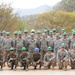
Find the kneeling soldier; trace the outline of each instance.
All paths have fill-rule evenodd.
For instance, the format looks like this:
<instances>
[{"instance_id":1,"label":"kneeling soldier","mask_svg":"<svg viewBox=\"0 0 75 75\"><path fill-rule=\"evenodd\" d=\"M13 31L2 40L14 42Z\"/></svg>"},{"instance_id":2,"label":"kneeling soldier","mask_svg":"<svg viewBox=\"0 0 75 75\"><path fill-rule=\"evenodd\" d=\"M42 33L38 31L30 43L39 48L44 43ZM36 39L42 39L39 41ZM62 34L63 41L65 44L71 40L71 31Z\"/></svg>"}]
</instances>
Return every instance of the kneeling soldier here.
<instances>
[{"instance_id":1,"label":"kneeling soldier","mask_svg":"<svg viewBox=\"0 0 75 75\"><path fill-rule=\"evenodd\" d=\"M3 55L1 50L0 53L0 62L1 70L2 72L3 64Z\"/></svg>"},{"instance_id":2,"label":"kneeling soldier","mask_svg":"<svg viewBox=\"0 0 75 75\"><path fill-rule=\"evenodd\" d=\"M48 68L49 70L52 64L52 68L54 71L55 61L55 56L53 52L52 54L52 49L53 48L49 47L46 49L48 50L44 57L44 67Z\"/></svg>"},{"instance_id":3,"label":"kneeling soldier","mask_svg":"<svg viewBox=\"0 0 75 75\"><path fill-rule=\"evenodd\" d=\"M70 59L71 65L71 69L75 69L75 42L73 45L73 48L70 52Z\"/></svg>"},{"instance_id":4,"label":"kneeling soldier","mask_svg":"<svg viewBox=\"0 0 75 75\"><path fill-rule=\"evenodd\" d=\"M7 65L8 65L8 67L11 67L11 71L14 68L15 71L17 66L17 55L15 54L15 49L13 47L10 48L10 54L8 54L8 56L7 56ZM15 68L14 68L15 67Z\"/></svg>"},{"instance_id":5,"label":"kneeling soldier","mask_svg":"<svg viewBox=\"0 0 75 75\"><path fill-rule=\"evenodd\" d=\"M63 42L61 45L62 47L59 51L58 49L57 55L58 65L60 70L64 68L65 72L67 70L68 62L68 52L65 48L65 44Z\"/></svg>"},{"instance_id":6,"label":"kneeling soldier","mask_svg":"<svg viewBox=\"0 0 75 75\"><path fill-rule=\"evenodd\" d=\"M41 69L42 63L41 59L42 60L41 54L39 52L39 48L35 48L33 55L33 57L32 61L33 59L32 63L34 67L35 70L38 64L39 65L39 69Z\"/></svg>"},{"instance_id":7,"label":"kneeling soldier","mask_svg":"<svg viewBox=\"0 0 75 75\"><path fill-rule=\"evenodd\" d=\"M24 70L28 70L29 60L29 53L27 52L25 47L22 47L22 52L20 56L20 59L21 67L24 67Z\"/></svg>"}]
</instances>

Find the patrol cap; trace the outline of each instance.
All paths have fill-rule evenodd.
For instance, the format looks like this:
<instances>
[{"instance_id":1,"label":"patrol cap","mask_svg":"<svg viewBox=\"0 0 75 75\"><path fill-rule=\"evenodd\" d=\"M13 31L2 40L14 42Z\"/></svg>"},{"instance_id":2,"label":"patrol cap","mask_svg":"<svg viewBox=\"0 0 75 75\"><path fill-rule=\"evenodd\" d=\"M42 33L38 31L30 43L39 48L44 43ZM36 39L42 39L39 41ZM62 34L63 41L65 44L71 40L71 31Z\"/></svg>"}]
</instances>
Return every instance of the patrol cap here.
<instances>
[{"instance_id":1,"label":"patrol cap","mask_svg":"<svg viewBox=\"0 0 75 75\"><path fill-rule=\"evenodd\" d=\"M6 34L6 31L4 30L3 29L2 34Z\"/></svg>"},{"instance_id":2,"label":"patrol cap","mask_svg":"<svg viewBox=\"0 0 75 75\"><path fill-rule=\"evenodd\" d=\"M10 35L10 32L6 32L6 35Z\"/></svg>"},{"instance_id":3,"label":"patrol cap","mask_svg":"<svg viewBox=\"0 0 75 75\"><path fill-rule=\"evenodd\" d=\"M34 33L31 33L30 36L34 36Z\"/></svg>"},{"instance_id":4,"label":"patrol cap","mask_svg":"<svg viewBox=\"0 0 75 75\"><path fill-rule=\"evenodd\" d=\"M65 29L62 29L63 34L65 31Z\"/></svg>"},{"instance_id":5,"label":"patrol cap","mask_svg":"<svg viewBox=\"0 0 75 75\"><path fill-rule=\"evenodd\" d=\"M72 29L72 33L74 30L75 29Z\"/></svg>"},{"instance_id":6,"label":"patrol cap","mask_svg":"<svg viewBox=\"0 0 75 75\"><path fill-rule=\"evenodd\" d=\"M16 31L15 30L14 35L17 35L19 33Z\"/></svg>"},{"instance_id":7,"label":"patrol cap","mask_svg":"<svg viewBox=\"0 0 75 75\"><path fill-rule=\"evenodd\" d=\"M22 47L22 51L26 51L26 48L24 47Z\"/></svg>"},{"instance_id":8,"label":"patrol cap","mask_svg":"<svg viewBox=\"0 0 75 75\"><path fill-rule=\"evenodd\" d=\"M71 33L75 35L75 30Z\"/></svg>"},{"instance_id":9,"label":"patrol cap","mask_svg":"<svg viewBox=\"0 0 75 75\"><path fill-rule=\"evenodd\" d=\"M22 34L22 32L20 31L18 31L18 34Z\"/></svg>"},{"instance_id":10,"label":"patrol cap","mask_svg":"<svg viewBox=\"0 0 75 75\"><path fill-rule=\"evenodd\" d=\"M49 32L45 29L44 29L44 33Z\"/></svg>"},{"instance_id":11,"label":"patrol cap","mask_svg":"<svg viewBox=\"0 0 75 75\"><path fill-rule=\"evenodd\" d=\"M13 46L12 48L11 46L10 51L14 51L15 50Z\"/></svg>"},{"instance_id":12,"label":"patrol cap","mask_svg":"<svg viewBox=\"0 0 75 75\"><path fill-rule=\"evenodd\" d=\"M30 31L35 33L35 30L33 29Z\"/></svg>"},{"instance_id":13,"label":"patrol cap","mask_svg":"<svg viewBox=\"0 0 75 75\"><path fill-rule=\"evenodd\" d=\"M48 51L52 51L52 48L50 47L47 48Z\"/></svg>"},{"instance_id":14,"label":"patrol cap","mask_svg":"<svg viewBox=\"0 0 75 75\"><path fill-rule=\"evenodd\" d=\"M35 52L39 52L39 48L35 48L34 52L35 50Z\"/></svg>"},{"instance_id":15,"label":"patrol cap","mask_svg":"<svg viewBox=\"0 0 75 75\"><path fill-rule=\"evenodd\" d=\"M24 33L28 33L28 30L24 30Z\"/></svg>"},{"instance_id":16,"label":"patrol cap","mask_svg":"<svg viewBox=\"0 0 75 75\"><path fill-rule=\"evenodd\" d=\"M73 47L75 47L75 43L74 42Z\"/></svg>"},{"instance_id":17,"label":"patrol cap","mask_svg":"<svg viewBox=\"0 0 75 75\"><path fill-rule=\"evenodd\" d=\"M39 30L38 29L37 34L41 34L41 31Z\"/></svg>"},{"instance_id":18,"label":"patrol cap","mask_svg":"<svg viewBox=\"0 0 75 75\"><path fill-rule=\"evenodd\" d=\"M56 32L56 28L53 28L53 32Z\"/></svg>"},{"instance_id":19,"label":"patrol cap","mask_svg":"<svg viewBox=\"0 0 75 75\"><path fill-rule=\"evenodd\" d=\"M65 31L63 35L66 36L67 34Z\"/></svg>"},{"instance_id":20,"label":"patrol cap","mask_svg":"<svg viewBox=\"0 0 75 75\"><path fill-rule=\"evenodd\" d=\"M60 34L58 33L56 33L56 36L60 36Z\"/></svg>"},{"instance_id":21,"label":"patrol cap","mask_svg":"<svg viewBox=\"0 0 75 75\"><path fill-rule=\"evenodd\" d=\"M44 33L42 33L43 38L45 36L47 35Z\"/></svg>"},{"instance_id":22,"label":"patrol cap","mask_svg":"<svg viewBox=\"0 0 75 75\"><path fill-rule=\"evenodd\" d=\"M61 46L64 47L65 47L65 43L62 43Z\"/></svg>"},{"instance_id":23,"label":"patrol cap","mask_svg":"<svg viewBox=\"0 0 75 75\"><path fill-rule=\"evenodd\" d=\"M53 34L53 33L52 29L50 32L49 30L49 34Z\"/></svg>"}]
</instances>

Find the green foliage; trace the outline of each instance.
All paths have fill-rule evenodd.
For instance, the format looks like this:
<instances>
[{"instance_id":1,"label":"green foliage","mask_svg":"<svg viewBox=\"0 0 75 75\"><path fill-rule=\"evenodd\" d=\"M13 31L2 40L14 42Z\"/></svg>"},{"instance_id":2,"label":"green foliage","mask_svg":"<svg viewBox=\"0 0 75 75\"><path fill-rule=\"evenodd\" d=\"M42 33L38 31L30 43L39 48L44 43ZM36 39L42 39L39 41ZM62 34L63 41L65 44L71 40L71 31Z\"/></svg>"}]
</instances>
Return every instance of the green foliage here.
<instances>
[{"instance_id":1,"label":"green foliage","mask_svg":"<svg viewBox=\"0 0 75 75\"><path fill-rule=\"evenodd\" d=\"M31 26L32 24L36 30L39 29L48 29L49 30L55 27L59 30L57 31L61 31L62 28L66 29L67 32L71 32L71 29L75 28L75 13L73 12L74 13L69 12L65 12L57 10L54 10L52 11L38 15L37 15L35 20L31 21L31 20L26 23Z\"/></svg>"}]
</instances>

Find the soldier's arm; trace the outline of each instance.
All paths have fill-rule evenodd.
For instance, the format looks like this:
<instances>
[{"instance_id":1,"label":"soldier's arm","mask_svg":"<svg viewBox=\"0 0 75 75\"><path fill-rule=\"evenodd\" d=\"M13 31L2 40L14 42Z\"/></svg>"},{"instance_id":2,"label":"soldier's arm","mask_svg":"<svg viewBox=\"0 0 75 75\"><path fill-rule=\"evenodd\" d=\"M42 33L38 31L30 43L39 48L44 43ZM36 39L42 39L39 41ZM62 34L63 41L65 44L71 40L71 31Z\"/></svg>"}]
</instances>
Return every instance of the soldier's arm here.
<instances>
[{"instance_id":1,"label":"soldier's arm","mask_svg":"<svg viewBox=\"0 0 75 75\"><path fill-rule=\"evenodd\" d=\"M68 52L66 50L66 54L63 60L67 60L68 58Z\"/></svg>"},{"instance_id":2,"label":"soldier's arm","mask_svg":"<svg viewBox=\"0 0 75 75\"><path fill-rule=\"evenodd\" d=\"M51 59L50 57L50 60L54 60L55 58L55 54L53 52L52 57Z\"/></svg>"}]
</instances>

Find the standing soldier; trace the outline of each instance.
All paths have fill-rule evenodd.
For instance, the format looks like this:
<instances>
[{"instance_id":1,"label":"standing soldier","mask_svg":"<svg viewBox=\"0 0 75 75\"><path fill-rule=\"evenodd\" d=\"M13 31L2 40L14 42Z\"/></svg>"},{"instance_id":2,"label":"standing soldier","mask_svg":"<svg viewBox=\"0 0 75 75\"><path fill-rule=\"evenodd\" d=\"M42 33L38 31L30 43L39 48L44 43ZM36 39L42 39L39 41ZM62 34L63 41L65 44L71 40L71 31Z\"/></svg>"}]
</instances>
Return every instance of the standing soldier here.
<instances>
[{"instance_id":1,"label":"standing soldier","mask_svg":"<svg viewBox=\"0 0 75 75\"><path fill-rule=\"evenodd\" d=\"M9 55L10 49L11 46L12 48L12 39L10 37L10 32L6 32L6 37L3 41L3 45L4 51L3 50L4 58L4 65L5 67L5 63L8 53Z\"/></svg>"},{"instance_id":2,"label":"standing soldier","mask_svg":"<svg viewBox=\"0 0 75 75\"><path fill-rule=\"evenodd\" d=\"M28 44L27 46L28 41L30 38L30 36L28 34L28 30L24 30L24 34L22 38L24 39L25 46L23 47L26 47L27 52L28 50Z\"/></svg>"},{"instance_id":3,"label":"standing soldier","mask_svg":"<svg viewBox=\"0 0 75 75\"><path fill-rule=\"evenodd\" d=\"M14 68L14 70L16 70L17 64L19 62L17 61L17 55L15 54L15 51L14 51L15 49L12 47L10 48L10 53L8 54L8 56L7 56L7 65L8 65L8 67L10 67L12 71L13 69ZM14 67L15 67L15 68Z\"/></svg>"},{"instance_id":4,"label":"standing soldier","mask_svg":"<svg viewBox=\"0 0 75 75\"><path fill-rule=\"evenodd\" d=\"M17 36L18 32L16 30L14 33L14 37L12 38L13 46L15 49L16 51L16 44Z\"/></svg>"},{"instance_id":5,"label":"standing soldier","mask_svg":"<svg viewBox=\"0 0 75 75\"><path fill-rule=\"evenodd\" d=\"M39 52L39 48L35 48L35 52L33 54L33 59L32 63L34 67L35 70L37 66L38 65L39 65L39 69L41 69L42 64L41 55Z\"/></svg>"},{"instance_id":6,"label":"standing soldier","mask_svg":"<svg viewBox=\"0 0 75 75\"><path fill-rule=\"evenodd\" d=\"M54 49L54 40L53 35L53 31L49 31L49 37L47 39L48 43L48 47L52 47L50 48ZM53 53L53 50L52 51Z\"/></svg>"},{"instance_id":7,"label":"standing soldier","mask_svg":"<svg viewBox=\"0 0 75 75\"><path fill-rule=\"evenodd\" d=\"M1 72L3 69L3 54L1 50L0 51L0 62Z\"/></svg>"},{"instance_id":8,"label":"standing soldier","mask_svg":"<svg viewBox=\"0 0 75 75\"><path fill-rule=\"evenodd\" d=\"M71 38L70 36L70 49L73 49L73 45L75 42L75 30L71 33L73 34Z\"/></svg>"},{"instance_id":9,"label":"standing soldier","mask_svg":"<svg viewBox=\"0 0 75 75\"><path fill-rule=\"evenodd\" d=\"M56 28L53 28L53 38L56 38Z\"/></svg>"},{"instance_id":10,"label":"standing soldier","mask_svg":"<svg viewBox=\"0 0 75 75\"><path fill-rule=\"evenodd\" d=\"M6 31L2 31L2 38L4 39L6 36Z\"/></svg>"},{"instance_id":11,"label":"standing soldier","mask_svg":"<svg viewBox=\"0 0 75 75\"><path fill-rule=\"evenodd\" d=\"M29 40L28 41L28 51L30 56L30 60L32 63L32 59L34 51L35 48L39 46L38 45L37 41L34 37L34 33L31 33L30 36L31 36Z\"/></svg>"},{"instance_id":12,"label":"standing soldier","mask_svg":"<svg viewBox=\"0 0 75 75\"><path fill-rule=\"evenodd\" d=\"M66 50L69 50L69 39L67 37L67 33L65 32L64 31L63 36L61 39L62 39L62 43L65 43L65 46Z\"/></svg>"},{"instance_id":13,"label":"standing soldier","mask_svg":"<svg viewBox=\"0 0 75 75\"><path fill-rule=\"evenodd\" d=\"M24 39L22 37L22 32L20 31L18 31L18 37L16 41L16 52L18 55L18 60L19 62L20 55L22 51L23 50L21 50L23 46L24 48Z\"/></svg>"},{"instance_id":14,"label":"standing soldier","mask_svg":"<svg viewBox=\"0 0 75 75\"><path fill-rule=\"evenodd\" d=\"M46 38L46 34L44 33L43 32L42 37L43 37L40 42L41 49L39 50L41 50L42 60L44 59L44 56L47 50L48 42Z\"/></svg>"},{"instance_id":15,"label":"standing soldier","mask_svg":"<svg viewBox=\"0 0 75 75\"><path fill-rule=\"evenodd\" d=\"M61 44L62 42L59 36L60 36L59 33L56 33L56 39L54 41L54 48L55 58L56 56L57 57L57 51L61 48ZM57 62L57 58L56 59L56 63Z\"/></svg>"},{"instance_id":16,"label":"standing soldier","mask_svg":"<svg viewBox=\"0 0 75 75\"><path fill-rule=\"evenodd\" d=\"M48 36L48 30L44 29L44 32L46 36L47 39Z\"/></svg>"},{"instance_id":17,"label":"standing soldier","mask_svg":"<svg viewBox=\"0 0 75 75\"><path fill-rule=\"evenodd\" d=\"M54 71L55 61L55 55L56 54L52 53L52 48L51 47L48 47L47 51L48 50L44 57L44 67L47 67L49 70L52 64L52 68Z\"/></svg>"},{"instance_id":18,"label":"standing soldier","mask_svg":"<svg viewBox=\"0 0 75 75\"><path fill-rule=\"evenodd\" d=\"M28 70L29 60L29 53L27 52L25 47L22 47L22 53L20 55L20 61L21 67L24 67L24 70Z\"/></svg>"},{"instance_id":19,"label":"standing soldier","mask_svg":"<svg viewBox=\"0 0 75 75\"><path fill-rule=\"evenodd\" d=\"M68 62L69 58L68 60L68 52L65 48L65 44L63 43L61 44L62 48L58 50L57 55L58 65L60 70L64 68L65 72L67 70Z\"/></svg>"},{"instance_id":20,"label":"standing soldier","mask_svg":"<svg viewBox=\"0 0 75 75\"><path fill-rule=\"evenodd\" d=\"M38 42L38 47L40 50L40 40L42 39L41 35L41 31L39 30L37 31L37 35L36 39Z\"/></svg>"},{"instance_id":21,"label":"standing soldier","mask_svg":"<svg viewBox=\"0 0 75 75\"><path fill-rule=\"evenodd\" d=\"M73 48L74 49L70 50L70 59L71 65L71 69L75 69L75 43L73 44Z\"/></svg>"},{"instance_id":22,"label":"standing soldier","mask_svg":"<svg viewBox=\"0 0 75 75\"><path fill-rule=\"evenodd\" d=\"M61 33L60 38L63 38L64 33L66 32L65 29L60 30L62 31L62 35Z\"/></svg>"}]
</instances>

